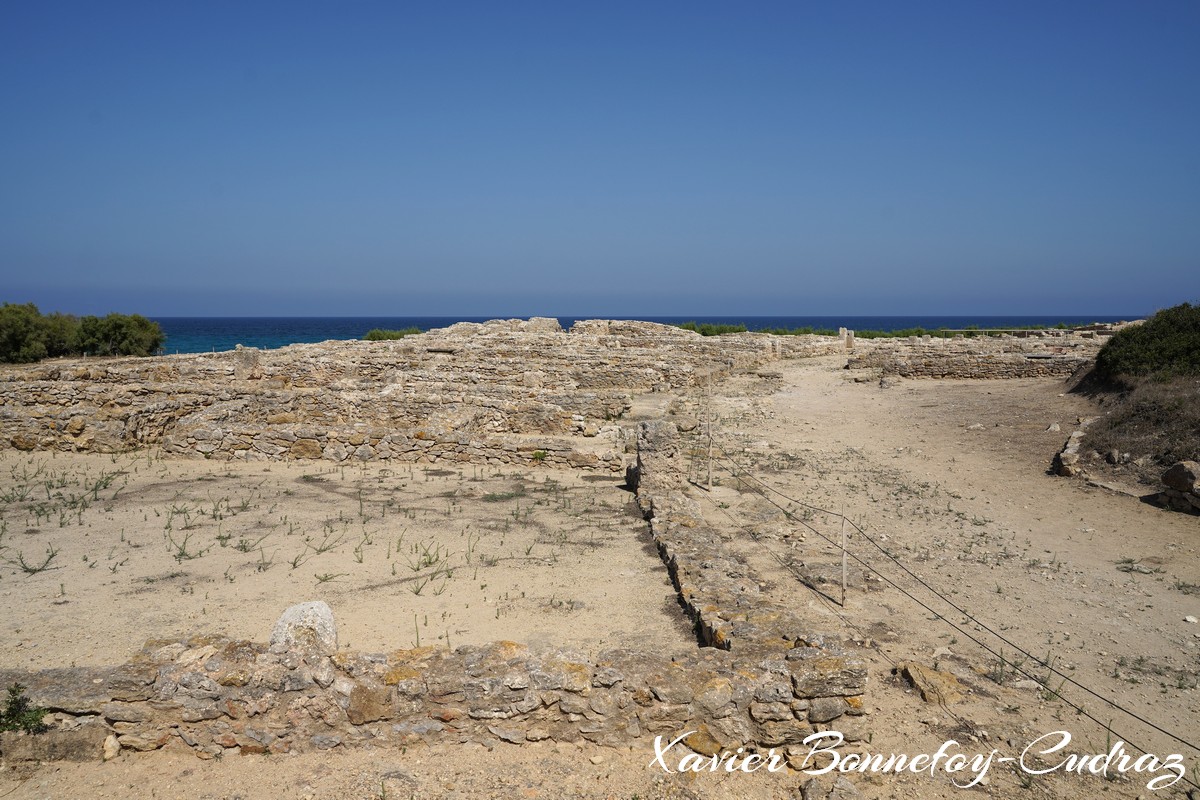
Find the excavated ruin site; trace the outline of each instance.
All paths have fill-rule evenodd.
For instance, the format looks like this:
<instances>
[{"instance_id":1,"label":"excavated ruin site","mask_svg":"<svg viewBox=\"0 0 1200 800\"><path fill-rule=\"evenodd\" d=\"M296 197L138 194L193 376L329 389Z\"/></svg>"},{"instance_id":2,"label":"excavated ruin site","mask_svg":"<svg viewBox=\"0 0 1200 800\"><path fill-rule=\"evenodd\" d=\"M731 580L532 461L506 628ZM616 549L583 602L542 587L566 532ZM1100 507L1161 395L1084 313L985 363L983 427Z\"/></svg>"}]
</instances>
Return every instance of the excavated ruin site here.
<instances>
[{"instance_id":1,"label":"excavated ruin site","mask_svg":"<svg viewBox=\"0 0 1200 800\"><path fill-rule=\"evenodd\" d=\"M585 321L564 332L553 319L462 324L390 342L344 342L140 359L54 361L0 369L0 593L4 602L0 678L49 711L47 733L0 733L0 795L53 796L87 785L90 794L203 797L952 797L968 790L998 797L1145 796L1149 774L1035 774L997 765L971 790L942 773L812 775L806 736L836 730L845 741L838 753L926 753L953 739L967 752L1016 752L1045 732L1071 730L1076 752L1104 752L1116 736L1150 753L1197 755L1171 736L1199 730L1196 518L1167 512L1120 491L1050 474L1051 459L1090 408L1064 382L1093 359L1103 335L1058 331L996 337L890 340L743 333L710 337L647 322ZM679 742L676 754L779 753L781 770L670 775L653 763L656 737Z\"/></svg>"}]
</instances>

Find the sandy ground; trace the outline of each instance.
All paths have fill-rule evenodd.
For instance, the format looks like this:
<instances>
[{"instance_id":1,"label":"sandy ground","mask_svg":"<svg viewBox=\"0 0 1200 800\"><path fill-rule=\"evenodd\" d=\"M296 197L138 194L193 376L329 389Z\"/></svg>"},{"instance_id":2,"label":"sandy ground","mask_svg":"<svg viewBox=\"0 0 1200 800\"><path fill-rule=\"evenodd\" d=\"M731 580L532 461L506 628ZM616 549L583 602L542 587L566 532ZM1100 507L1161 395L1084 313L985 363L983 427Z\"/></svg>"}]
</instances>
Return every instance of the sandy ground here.
<instances>
[{"instance_id":1,"label":"sandy ground","mask_svg":"<svg viewBox=\"0 0 1200 800\"><path fill-rule=\"evenodd\" d=\"M1193 781L1200 754L1109 704L1106 699L1189 741L1200 739L1200 627L1184 620L1200 614L1200 523L1122 494L1046 474L1051 457L1089 405L1055 380L860 382L841 368L844 358L783 362L783 385L745 377L721 386L713 403L718 460L714 491L695 490L710 520L762 577L769 595L803 610L819 630L848 639L870 665L869 713L850 752L929 754L952 738L963 752L1014 756L1038 736L1065 729L1074 739L1064 753L1106 753L1119 738L1159 755L1182 754ZM695 646L670 594L666 576L616 480L536 469L517 474L470 467L457 470L165 461L151 455L90 458L6 453L0 461L4 538L0 544L1 664L28 667L122 660L147 637L210 631L263 640L278 612L291 602L324 597L337 613L343 646L381 650L449 637L451 644L503 638L562 644L587 652L624 642L677 650ZM793 798L810 778L799 773L664 775L649 740L625 750L559 745L428 748L199 761L187 753L124 754L113 763L51 765L0 776L0 796L23 797L614 797ZM955 788L946 773L850 776L863 797L1176 797L1185 784L1155 792L1145 786L1152 776L1030 775L997 762L983 786ZM891 670L909 660L955 675L962 700L942 706L924 702ZM851 570L845 609L839 605L841 567L838 518L803 505L843 512L880 545L850 531ZM642 413L666 408L670 398L650 395L634 406ZM53 551L47 570L28 575ZM98 604L113 614L83 613ZM703 458L693 476L705 482Z\"/></svg>"},{"instance_id":2,"label":"sandy ground","mask_svg":"<svg viewBox=\"0 0 1200 800\"><path fill-rule=\"evenodd\" d=\"M433 644L452 646L507 639L539 646L564 646L589 654L614 646L654 646L670 653L696 646L690 630L679 617L666 569L648 547L644 524L622 479L538 467L524 472L498 468L304 464L250 464L162 459L153 455L73 456L5 452L0 458L0 526L0 595L9 611L0 627L9 646L0 651L0 666L30 668L123 662L150 637L214 633L264 642L280 612L292 603L324 599L336 612L340 647L371 652Z\"/></svg>"}]
</instances>

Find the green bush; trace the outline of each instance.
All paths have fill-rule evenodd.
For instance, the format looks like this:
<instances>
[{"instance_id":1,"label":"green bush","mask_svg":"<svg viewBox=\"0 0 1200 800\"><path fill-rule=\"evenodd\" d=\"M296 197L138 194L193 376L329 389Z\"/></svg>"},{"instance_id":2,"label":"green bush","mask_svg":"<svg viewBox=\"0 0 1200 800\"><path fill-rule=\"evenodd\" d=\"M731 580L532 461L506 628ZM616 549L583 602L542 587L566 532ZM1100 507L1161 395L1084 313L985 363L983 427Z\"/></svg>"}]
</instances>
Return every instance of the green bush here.
<instances>
[{"instance_id":1,"label":"green bush","mask_svg":"<svg viewBox=\"0 0 1200 800\"><path fill-rule=\"evenodd\" d=\"M0 710L0 731L24 731L28 733L39 733L47 730L47 726L42 721L47 710L41 708L33 707L24 695L25 686L15 683L8 688L4 708Z\"/></svg>"},{"instance_id":2,"label":"green bush","mask_svg":"<svg viewBox=\"0 0 1200 800\"><path fill-rule=\"evenodd\" d=\"M80 321L77 339L76 351L84 354L104 356L133 355L143 356L155 354L161 349L165 338L158 324L139 315L110 314L105 317L85 316Z\"/></svg>"},{"instance_id":3,"label":"green bush","mask_svg":"<svg viewBox=\"0 0 1200 800\"><path fill-rule=\"evenodd\" d=\"M41 316L36 306L31 303L21 305L6 303L0 309L0 361L12 363L24 363L37 361L47 356L47 350Z\"/></svg>"},{"instance_id":4,"label":"green bush","mask_svg":"<svg viewBox=\"0 0 1200 800\"><path fill-rule=\"evenodd\" d=\"M0 362L25 363L37 361L43 358L70 355L134 355L141 356L157 354L161 349L166 338L158 324L139 315L110 314L102 318L91 316L80 318L59 313L42 316L33 303L19 304L5 303L0 309Z\"/></svg>"},{"instance_id":5,"label":"green bush","mask_svg":"<svg viewBox=\"0 0 1200 800\"><path fill-rule=\"evenodd\" d=\"M363 340L368 341L375 341L394 340L401 339L409 335L414 335L422 333L421 329L415 326L412 326L396 330L381 329L377 328L369 331L363 336Z\"/></svg>"},{"instance_id":6,"label":"green bush","mask_svg":"<svg viewBox=\"0 0 1200 800\"><path fill-rule=\"evenodd\" d=\"M1200 375L1200 307L1185 303L1155 313L1141 325L1128 327L1118 332L1102 347L1097 356L1095 371L1100 378L1117 381L1133 378L1167 379L1177 377Z\"/></svg>"},{"instance_id":7,"label":"green bush","mask_svg":"<svg viewBox=\"0 0 1200 800\"><path fill-rule=\"evenodd\" d=\"M780 336L812 335L831 336L838 335L835 329L815 328L811 326L793 328L765 328L755 331Z\"/></svg>"},{"instance_id":8,"label":"green bush","mask_svg":"<svg viewBox=\"0 0 1200 800\"><path fill-rule=\"evenodd\" d=\"M711 336L732 333L747 332L747 327L743 324L727 324L699 323L692 321L679 324L676 327L698 333L704 336Z\"/></svg>"},{"instance_id":9,"label":"green bush","mask_svg":"<svg viewBox=\"0 0 1200 800\"><path fill-rule=\"evenodd\" d=\"M864 339L887 338L904 338L910 336L915 336L934 335L940 332L937 330L928 330L921 327L913 327L915 328L901 329L889 331L877 330L867 330L855 331L856 338Z\"/></svg>"}]
</instances>

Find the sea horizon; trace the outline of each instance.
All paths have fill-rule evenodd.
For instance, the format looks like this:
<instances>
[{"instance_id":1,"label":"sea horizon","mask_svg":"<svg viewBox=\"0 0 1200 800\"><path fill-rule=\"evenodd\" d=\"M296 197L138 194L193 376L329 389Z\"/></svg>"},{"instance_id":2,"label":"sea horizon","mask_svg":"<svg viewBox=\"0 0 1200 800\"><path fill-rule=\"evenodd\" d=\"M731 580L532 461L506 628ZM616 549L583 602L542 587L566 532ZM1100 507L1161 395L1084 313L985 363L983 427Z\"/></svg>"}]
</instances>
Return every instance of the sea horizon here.
<instances>
[{"instance_id":1,"label":"sea horizon","mask_svg":"<svg viewBox=\"0 0 1200 800\"><path fill-rule=\"evenodd\" d=\"M422 331L449 326L458 322L485 322L498 319L528 319L532 316L497 315L485 316L147 316L161 325L167 338L162 351L167 354L202 353L234 349L238 345L263 349L275 349L289 345L335 340L360 339L373 328L396 329L416 327ZM553 316L566 331L577 321L592 319L632 320L674 325L690 322L723 325L744 325L749 330L810 328L835 330L842 327L858 331L873 330L890 331L910 329L1015 328L1032 326L1081 325L1126 321L1142 318L1146 315L1013 315L617 315Z\"/></svg>"}]
</instances>

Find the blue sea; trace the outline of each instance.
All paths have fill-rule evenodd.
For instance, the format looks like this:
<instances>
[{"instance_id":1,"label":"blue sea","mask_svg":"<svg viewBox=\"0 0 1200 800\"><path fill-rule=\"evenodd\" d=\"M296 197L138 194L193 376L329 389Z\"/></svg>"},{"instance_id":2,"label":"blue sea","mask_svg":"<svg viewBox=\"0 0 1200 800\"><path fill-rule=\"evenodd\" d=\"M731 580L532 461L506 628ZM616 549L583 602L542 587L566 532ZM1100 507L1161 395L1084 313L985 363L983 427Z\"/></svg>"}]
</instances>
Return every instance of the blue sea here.
<instances>
[{"instance_id":1,"label":"blue sea","mask_svg":"<svg viewBox=\"0 0 1200 800\"><path fill-rule=\"evenodd\" d=\"M483 322L497 317L156 317L167 338L164 348L165 353L198 353L233 349L237 345L269 349L296 343L309 343L335 339L359 339L372 328L399 329L415 326L423 331L447 326L460 321ZM931 330L942 328L960 329L975 326L982 328L1000 328L1036 325L1053 326L1061 323L1075 325L1135 319L1140 315L1121 316L1049 316L707 316L607 317L676 324L690 321L719 324L742 324L751 330L812 327L817 329L896 330L919 327ZM580 318L558 317L565 330Z\"/></svg>"}]
</instances>

